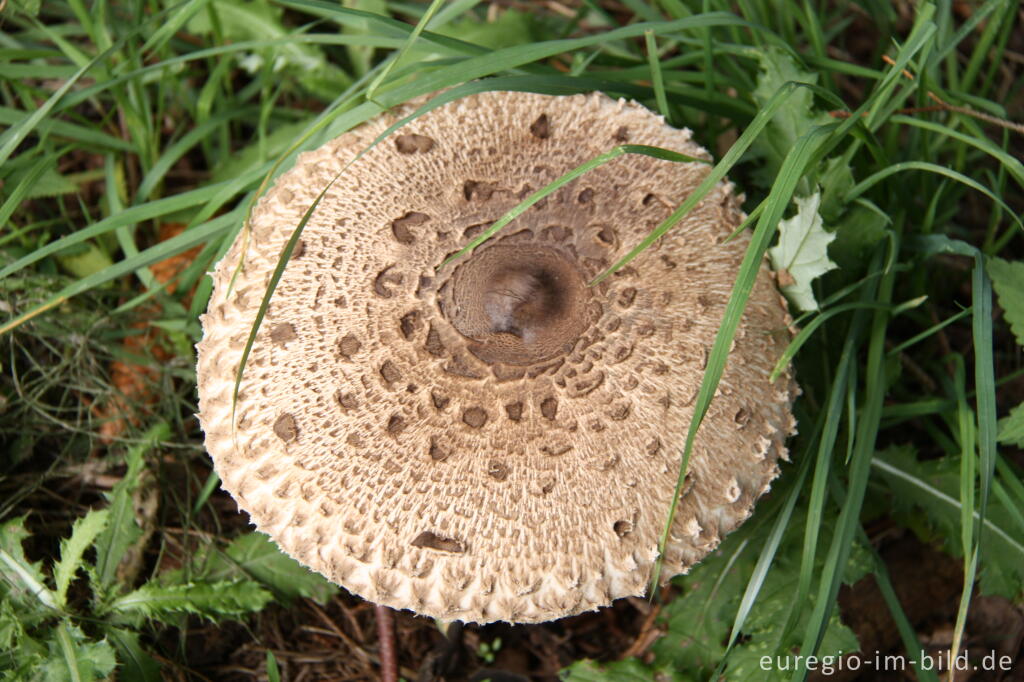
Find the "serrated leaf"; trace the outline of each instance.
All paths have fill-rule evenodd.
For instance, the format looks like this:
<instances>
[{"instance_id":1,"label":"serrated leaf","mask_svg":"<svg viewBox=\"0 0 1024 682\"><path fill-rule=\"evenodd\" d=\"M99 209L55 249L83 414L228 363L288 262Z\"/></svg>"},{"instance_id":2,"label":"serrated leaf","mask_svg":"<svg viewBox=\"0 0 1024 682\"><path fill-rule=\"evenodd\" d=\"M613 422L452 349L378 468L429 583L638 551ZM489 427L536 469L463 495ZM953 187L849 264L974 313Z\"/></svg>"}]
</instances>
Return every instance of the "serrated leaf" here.
<instances>
[{"instance_id":1,"label":"serrated leaf","mask_svg":"<svg viewBox=\"0 0 1024 682\"><path fill-rule=\"evenodd\" d=\"M987 259L986 268L990 277L1000 305L1003 309L1005 318L1019 344L1024 345L1024 261L1008 261L995 257Z\"/></svg>"},{"instance_id":2,"label":"serrated leaf","mask_svg":"<svg viewBox=\"0 0 1024 682\"><path fill-rule=\"evenodd\" d=\"M1013 445L1019 448L1024 448L1024 402L1011 410L1008 416L1000 420L998 424L998 442Z\"/></svg>"},{"instance_id":3,"label":"serrated leaf","mask_svg":"<svg viewBox=\"0 0 1024 682\"><path fill-rule=\"evenodd\" d=\"M237 538L222 552L211 553L207 558L200 574L204 580L216 581L249 579L258 581L286 600L304 597L311 598L323 604L339 589L322 576L308 569L284 553L266 536L260 533L250 533Z\"/></svg>"},{"instance_id":4,"label":"serrated leaf","mask_svg":"<svg viewBox=\"0 0 1024 682\"><path fill-rule=\"evenodd\" d=\"M960 462L956 456L918 462L912 448L890 448L875 455L875 466L893 493L892 502L897 516L920 534L933 528L936 538L943 542L946 550L954 556L962 556L960 490ZM998 498L990 498L982 534L982 554L979 562L981 591L985 594L997 594L1013 600L1024 593L1024 542L1012 521L1011 514ZM914 514L922 515L927 525L915 521Z\"/></svg>"},{"instance_id":5,"label":"serrated leaf","mask_svg":"<svg viewBox=\"0 0 1024 682\"><path fill-rule=\"evenodd\" d=\"M110 603L109 608L112 612L129 615L138 614L159 620L180 613L194 614L215 621L222 618L235 618L261 609L273 600L273 596L253 581L239 581L201 582L167 586L149 582L131 593L121 596Z\"/></svg>"},{"instance_id":6,"label":"serrated leaf","mask_svg":"<svg viewBox=\"0 0 1024 682\"><path fill-rule=\"evenodd\" d=\"M771 185L784 159L799 137L814 127L832 121L826 113L815 110L812 93L806 88L797 88L775 113L770 123L752 144L751 155L764 159L765 165L754 173L755 179L766 188ZM776 47L767 47L758 52L760 70L753 96L757 104L764 106L788 81L817 84L817 74L801 70L791 55ZM808 192L818 179L810 177L802 181L801 190Z\"/></svg>"},{"instance_id":7,"label":"serrated leaf","mask_svg":"<svg viewBox=\"0 0 1024 682\"><path fill-rule=\"evenodd\" d=\"M33 609L41 606L53 609L58 608L53 592L47 587L39 562L31 562L25 557L22 543L30 535L24 527L24 517L19 517L6 522L0 528L0 586L14 603Z\"/></svg>"},{"instance_id":8,"label":"serrated leaf","mask_svg":"<svg viewBox=\"0 0 1024 682\"><path fill-rule=\"evenodd\" d=\"M793 303L802 311L818 310L818 305L810 285L814 279L837 267L828 257L828 245L836 238L835 234L827 232L822 228L822 220L818 210L821 199L820 191L808 197L796 197L797 211L796 215L779 223L779 243L768 251L773 268L777 271L782 290Z\"/></svg>"},{"instance_id":9,"label":"serrated leaf","mask_svg":"<svg viewBox=\"0 0 1024 682\"><path fill-rule=\"evenodd\" d=\"M54 566L55 595L58 606L63 607L66 602L66 593L69 585L82 562L83 554L105 527L109 516L109 510L92 510L85 516L74 522L71 536L61 541L61 550L60 559Z\"/></svg>"},{"instance_id":10,"label":"serrated leaf","mask_svg":"<svg viewBox=\"0 0 1024 682\"><path fill-rule=\"evenodd\" d=\"M95 573L99 583L96 587L103 590L110 588L116 580L118 566L128 549L143 535L135 519L132 495L138 486L144 463L144 455L154 443L166 438L169 433L168 424L160 423L143 436L142 442L131 448L126 455L127 470L122 478L114 487L108 497L110 501L108 524L96 540L96 558Z\"/></svg>"},{"instance_id":11,"label":"serrated leaf","mask_svg":"<svg viewBox=\"0 0 1024 682\"><path fill-rule=\"evenodd\" d=\"M57 196L77 193L80 187L71 179L62 175L54 168L48 168L32 184L25 196L26 199ZM12 185L21 180L21 174L14 174L10 181Z\"/></svg>"},{"instance_id":12,"label":"serrated leaf","mask_svg":"<svg viewBox=\"0 0 1024 682\"><path fill-rule=\"evenodd\" d=\"M28 634L28 630L43 619L40 615L26 612L24 608L18 608L8 599L0 597L0 680L3 671L32 670L37 669L46 653L46 647L36 641ZM16 674L13 679L18 679Z\"/></svg>"},{"instance_id":13,"label":"serrated leaf","mask_svg":"<svg viewBox=\"0 0 1024 682\"><path fill-rule=\"evenodd\" d=\"M0 598L0 652L10 652L14 650L19 640L24 633L24 627L21 620L14 611L9 600L5 598ZM0 657L0 669L4 669L4 661Z\"/></svg>"},{"instance_id":14,"label":"serrated leaf","mask_svg":"<svg viewBox=\"0 0 1024 682\"><path fill-rule=\"evenodd\" d=\"M116 657L113 649L106 640L96 641L89 640L80 628L62 622L54 630L54 635L49 642L49 654L42 668L42 679L46 682L89 682L106 679L117 665Z\"/></svg>"}]
</instances>

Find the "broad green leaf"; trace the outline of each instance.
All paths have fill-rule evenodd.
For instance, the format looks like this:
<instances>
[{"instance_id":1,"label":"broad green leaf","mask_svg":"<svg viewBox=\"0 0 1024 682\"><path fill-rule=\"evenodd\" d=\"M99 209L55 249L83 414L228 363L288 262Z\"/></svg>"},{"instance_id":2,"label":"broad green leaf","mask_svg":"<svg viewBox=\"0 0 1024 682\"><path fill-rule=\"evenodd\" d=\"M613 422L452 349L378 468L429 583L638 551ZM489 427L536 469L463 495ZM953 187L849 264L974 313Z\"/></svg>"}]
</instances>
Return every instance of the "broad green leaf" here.
<instances>
[{"instance_id":1,"label":"broad green leaf","mask_svg":"<svg viewBox=\"0 0 1024 682\"><path fill-rule=\"evenodd\" d=\"M1009 415L998 422L998 442L1013 445L1019 448L1024 448L1024 403L1022 403L1010 411Z\"/></svg>"},{"instance_id":2,"label":"broad green leaf","mask_svg":"<svg viewBox=\"0 0 1024 682\"><path fill-rule=\"evenodd\" d=\"M844 198L855 185L852 171L847 161L842 157L834 157L827 160L824 164L825 170L818 176L818 182L821 188L821 202L819 211L823 220L831 226L836 224L848 206L844 202Z\"/></svg>"},{"instance_id":3,"label":"broad green leaf","mask_svg":"<svg viewBox=\"0 0 1024 682\"><path fill-rule=\"evenodd\" d=\"M221 579L239 571L261 582L276 593L288 598L309 597L323 604L337 591L336 587L319 574L312 571L285 554L266 536L260 533L250 533L234 540L224 553L224 562L219 568L215 564L212 579Z\"/></svg>"},{"instance_id":4,"label":"broad green leaf","mask_svg":"<svg viewBox=\"0 0 1024 682\"><path fill-rule=\"evenodd\" d=\"M55 595L58 605L63 607L66 602L66 592L78 569L81 565L84 552L91 545L98 535L105 528L109 515L109 509L92 510L85 516L74 522L71 536L61 541L61 550L60 559L54 566Z\"/></svg>"},{"instance_id":5,"label":"broad green leaf","mask_svg":"<svg viewBox=\"0 0 1024 682\"><path fill-rule=\"evenodd\" d=\"M1000 305L1004 311L1004 315L1015 337L1020 345L1024 346L1024 261L1008 261L998 258L988 258L986 265L986 269L990 277Z\"/></svg>"},{"instance_id":6,"label":"broad green leaf","mask_svg":"<svg viewBox=\"0 0 1024 682\"><path fill-rule=\"evenodd\" d=\"M280 550L267 536L255 532L238 537L222 552L210 552L208 556L197 558L194 563L198 576L205 581L241 580L245 579L258 581L284 599L310 598L324 604L338 589L320 575L303 566ZM177 571L175 576L166 576L161 580L165 583L181 575Z\"/></svg>"},{"instance_id":7,"label":"broad green leaf","mask_svg":"<svg viewBox=\"0 0 1024 682\"><path fill-rule=\"evenodd\" d=\"M117 665L115 653L111 645L105 640L91 642L79 627L62 622L55 628L53 637L49 642L49 654L42 668L42 679L46 682L89 682L106 679Z\"/></svg>"},{"instance_id":8,"label":"broad green leaf","mask_svg":"<svg viewBox=\"0 0 1024 682\"><path fill-rule=\"evenodd\" d=\"M32 609L37 608L41 605L53 609L57 608L57 599L48 587L38 562L31 562L25 557L22 542L30 536L24 525L24 517L19 517L6 522L0 528L0 583L0 594L7 594L14 603Z\"/></svg>"},{"instance_id":9,"label":"broad green leaf","mask_svg":"<svg viewBox=\"0 0 1024 682\"><path fill-rule=\"evenodd\" d=\"M964 548L959 540L961 531L960 472L959 457L947 457L919 462L911 448L892 448L876 455L872 464L893 493L891 498L896 516L928 540L941 540L952 555L961 556ZM982 557L979 563L981 576L981 591L986 594L997 594L1014 600L1024 594L1024 540L1013 523L1012 513L997 495L989 500L983 527ZM928 535L929 529L934 529L934 538ZM979 519L976 511L973 519Z\"/></svg>"},{"instance_id":10,"label":"broad green leaf","mask_svg":"<svg viewBox=\"0 0 1024 682\"><path fill-rule=\"evenodd\" d=\"M534 39L533 20L535 15L509 7L492 18L480 19L468 12L446 26L439 28L436 32L493 50L511 46L529 43Z\"/></svg>"},{"instance_id":11,"label":"broad green leaf","mask_svg":"<svg viewBox=\"0 0 1024 682\"><path fill-rule=\"evenodd\" d=\"M110 267L113 262L108 255L95 244L91 242L76 245L60 253L56 254L55 258L66 271L77 278L83 278L103 271Z\"/></svg>"},{"instance_id":12,"label":"broad green leaf","mask_svg":"<svg viewBox=\"0 0 1024 682\"><path fill-rule=\"evenodd\" d=\"M764 682L786 679L796 664L796 660L789 651L778 652L774 649L773 628L762 632L752 632L748 643L734 651L729 658L728 677L729 682ZM846 626L841 623L837 614L833 613L826 628L820 650L827 653L822 656L833 662L842 654L858 651L859 644L855 634Z\"/></svg>"},{"instance_id":13,"label":"broad green leaf","mask_svg":"<svg viewBox=\"0 0 1024 682\"><path fill-rule=\"evenodd\" d=\"M55 170L50 170L45 173L39 179L33 186L29 192L28 198L53 197L60 195L72 194L78 191L78 185L69 178L56 172Z\"/></svg>"},{"instance_id":14,"label":"broad green leaf","mask_svg":"<svg viewBox=\"0 0 1024 682\"><path fill-rule=\"evenodd\" d=\"M775 178L786 155L800 137L813 127L829 123L832 119L825 112L815 111L812 92L806 88L797 88L793 93L775 113L764 134L758 136L751 147L751 154L766 161L755 172L755 178L764 186L770 186ZM801 70L791 55L778 47L770 46L758 51L760 71L753 95L755 101L763 108L787 82L817 84L818 74ZM798 193L808 193L814 185L815 178L811 177L809 181L805 180Z\"/></svg>"},{"instance_id":15,"label":"broad green leaf","mask_svg":"<svg viewBox=\"0 0 1024 682\"><path fill-rule=\"evenodd\" d=\"M279 156L287 151L309 126L311 119L305 118L298 121L288 123L277 126L264 140L264 147L261 151L259 142L255 140L247 146L232 154L225 157L220 165L214 171L211 179L213 183L232 180L241 175L249 169Z\"/></svg>"},{"instance_id":16,"label":"broad green leaf","mask_svg":"<svg viewBox=\"0 0 1024 682\"><path fill-rule=\"evenodd\" d=\"M885 238L887 228L889 224L889 219L867 205L859 202L850 207L835 226L836 240L830 245L829 253L840 268L840 272L849 276L859 276L860 266L869 258L876 244Z\"/></svg>"},{"instance_id":17,"label":"broad green leaf","mask_svg":"<svg viewBox=\"0 0 1024 682\"><path fill-rule=\"evenodd\" d=\"M822 227L822 220L818 211L821 198L820 192L807 197L796 197L797 213L792 217L779 223L779 244L768 251L773 267L776 271L783 291L792 302L802 311L818 310L818 305L810 285L814 279L837 267L828 257L828 246L836 237L834 233L826 232Z\"/></svg>"},{"instance_id":18,"label":"broad green leaf","mask_svg":"<svg viewBox=\"0 0 1024 682\"><path fill-rule=\"evenodd\" d=\"M214 621L224 618L235 618L261 609L273 600L273 595L253 581L240 581L200 582L168 586L148 583L134 591L115 599L109 606L111 612L128 615L139 614L159 620L180 613L188 613L204 617Z\"/></svg>"}]
</instances>

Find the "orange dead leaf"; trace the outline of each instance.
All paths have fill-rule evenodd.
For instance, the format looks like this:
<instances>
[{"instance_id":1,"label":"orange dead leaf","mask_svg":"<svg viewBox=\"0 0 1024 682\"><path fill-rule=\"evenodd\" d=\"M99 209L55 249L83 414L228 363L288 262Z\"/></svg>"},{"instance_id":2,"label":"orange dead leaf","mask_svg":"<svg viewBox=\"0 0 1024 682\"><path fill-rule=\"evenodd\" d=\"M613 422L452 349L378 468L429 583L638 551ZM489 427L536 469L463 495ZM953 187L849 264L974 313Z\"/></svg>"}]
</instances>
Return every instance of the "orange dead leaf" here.
<instances>
[{"instance_id":1,"label":"orange dead leaf","mask_svg":"<svg viewBox=\"0 0 1024 682\"><path fill-rule=\"evenodd\" d=\"M92 413L102 422L99 428L101 443L110 443L125 431L128 424L138 424L140 415L155 401L153 387L160 374L153 366L116 360L110 363L110 375L117 394L103 403L91 405ZM126 337L122 343L122 349L133 355L149 356L158 362L166 362L172 355L161 343L159 328L151 327L144 319L140 319L131 326L140 332ZM169 294L175 292L176 284L172 280L190 265L200 250L198 246L150 266L155 279L162 284L169 283L166 290ZM160 226L157 239L162 242L179 234L186 228L182 223L167 223ZM139 318L155 318L160 314L159 303L153 302L139 308ZM191 297L191 291L185 298L186 303Z\"/></svg>"}]
</instances>

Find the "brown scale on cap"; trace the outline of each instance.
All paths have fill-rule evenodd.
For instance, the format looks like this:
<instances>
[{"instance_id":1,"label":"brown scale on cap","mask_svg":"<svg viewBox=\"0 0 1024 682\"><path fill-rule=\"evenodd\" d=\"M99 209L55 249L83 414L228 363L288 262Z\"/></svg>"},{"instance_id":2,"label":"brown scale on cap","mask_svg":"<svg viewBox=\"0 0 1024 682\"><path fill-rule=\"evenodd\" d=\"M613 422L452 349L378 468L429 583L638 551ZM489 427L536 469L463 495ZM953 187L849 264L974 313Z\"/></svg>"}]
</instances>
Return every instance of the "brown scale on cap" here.
<instances>
[{"instance_id":1,"label":"brown scale on cap","mask_svg":"<svg viewBox=\"0 0 1024 682\"><path fill-rule=\"evenodd\" d=\"M327 193L303 230L303 253L286 266L244 372L233 434L230 425L235 373L267 282L291 233L324 185L390 124L413 110L407 105L302 156L255 208L248 248L240 236L219 266L199 352L200 411L208 448L225 487L286 552L366 599L444 619L537 622L578 613L644 591L652 571L699 382L748 238L722 243L743 219L730 184L721 183L667 235L620 272L592 288L587 283L628 251L702 180L710 167L699 163L675 164L635 155L621 156L552 194L471 254L442 269L440 263L534 190L625 139L708 159L687 131L673 129L641 106L599 95L563 97L491 91L446 104L415 120L361 157ZM745 519L776 473L794 422L789 408L797 389L788 373L771 385L768 376L791 335L785 306L764 267L757 279L718 393L698 436L664 560L663 578L688 570Z\"/></svg>"}]
</instances>

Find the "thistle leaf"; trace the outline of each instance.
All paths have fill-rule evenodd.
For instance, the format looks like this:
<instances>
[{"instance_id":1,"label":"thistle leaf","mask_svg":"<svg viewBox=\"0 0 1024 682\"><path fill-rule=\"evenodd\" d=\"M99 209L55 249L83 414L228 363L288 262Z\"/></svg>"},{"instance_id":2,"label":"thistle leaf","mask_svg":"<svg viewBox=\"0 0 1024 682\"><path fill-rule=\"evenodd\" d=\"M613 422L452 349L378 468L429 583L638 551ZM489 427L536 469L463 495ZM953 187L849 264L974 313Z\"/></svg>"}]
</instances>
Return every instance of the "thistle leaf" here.
<instances>
[{"instance_id":1,"label":"thistle leaf","mask_svg":"<svg viewBox=\"0 0 1024 682\"><path fill-rule=\"evenodd\" d=\"M755 172L755 179L763 186L770 186L788 152L800 137L813 127L827 123L831 120L827 113L815 109L812 92L806 88L797 88L776 112L764 133L758 136L751 148L751 156L762 158L766 163ZM819 75L801 69L791 55L776 47L768 47L758 51L760 71L753 97L759 105L764 106L788 82L816 84ZM812 176L802 181L798 191L806 192L821 180Z\"/></svg>"},{"instance_id":2,"label":"thistle leaf","mask_svg":"<svg viewBox=\"0 0 1024 682\"><path fill-rule=\"evenodd\" d=\"M166 618L174 614L187 613L201 616L214 621L224 618L235 618L261 609L273 599L273 595L252 581L221 581L183 584L166 586L150 582L130 593L116 599L108 606L112 612L128 615L139 614L159 620Z\"/></svg>"},{"instance_id":3,"label":"thistle leaf","mask_svg":"<svg viewBox=\"0 0 1024 682\"><path fill-rule=\"evenodd\" d=\"M93 542L106 526L109 515L109 510L91 510L86 516L79 519L74 523L71 536L61 541L61 559L54 565L55 595L58 606L64 607L66 600L66 592L77 571L81 566L84 552Z\"/></svg>"},{"instance_id":4,"label":"thistle leaf","mask_svg":"<svg viewBox=\"0 0 1024 682\"><path fill-rule=\"evenodd\" d=\"M221 556L213 557L209 566L210 572L206 578L211 580L238 579L244 577L255 579L288 600L306 596L324 604L338 589L320 575L303 566L280 550L269 538L260 533L251 533L236 538Z\"/></svg>"},{"instance_id":5,"label":"thistle leaf","mask_svg":"<svg viewBox=\"0 0 1024 682\"><path fill-rule=\"evenodd\" d=\"M106 627L104 631L117 650L119 659L118 682L159 682L163 679L160 674L160 666L155 659L145 652L140 642L138 633L131 630L112 627Z\"/></svg>"},{"instance_id":6,"label":"thistle leaf","mask_svg":"<svg viewBox=\"0 0 1024 682\"><path fill-rule=\"evenodd\" d=\"M162 422L149 431L143 438L142 442L131 449L126 456L127 469L121 481L115 485L110 496L109 521L96 540L96 562L95 571L99 584L97 588L106 589L113 585L117 577L117 568L128 549L141 537L142 531L136 522L132 499L132 494L139 484L141 473L145 462L144 455L151 447L169 434L169 426Z\"/></svg>"}]
</instances>

